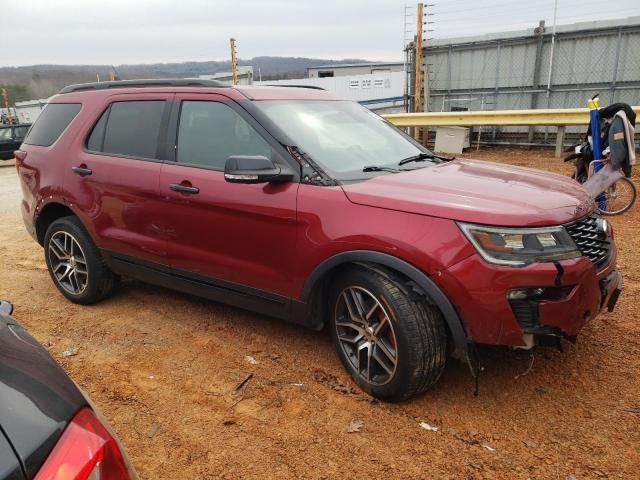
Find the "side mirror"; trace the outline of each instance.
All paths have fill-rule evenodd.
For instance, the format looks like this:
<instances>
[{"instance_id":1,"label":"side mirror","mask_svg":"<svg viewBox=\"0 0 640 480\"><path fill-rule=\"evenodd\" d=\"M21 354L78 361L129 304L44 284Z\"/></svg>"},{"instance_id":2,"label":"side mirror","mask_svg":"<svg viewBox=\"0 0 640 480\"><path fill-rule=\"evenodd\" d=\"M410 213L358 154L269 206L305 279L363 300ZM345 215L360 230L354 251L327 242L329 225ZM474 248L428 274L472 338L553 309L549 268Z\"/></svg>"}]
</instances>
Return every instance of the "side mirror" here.
<instances>
[{"instance_id":1,"label":"side mirror","mask_svg":"<svg viewBox=\"0 0 640 480\"><path fill-rule=\"evenodd\" d=\"M293 173L284 167L277 166L269 159L263 156L231 156L226 159L224 174L225 180L231 183L243 183L250 184L274 182L285 182L293 179Z\"/></svg>"}]
</instances>

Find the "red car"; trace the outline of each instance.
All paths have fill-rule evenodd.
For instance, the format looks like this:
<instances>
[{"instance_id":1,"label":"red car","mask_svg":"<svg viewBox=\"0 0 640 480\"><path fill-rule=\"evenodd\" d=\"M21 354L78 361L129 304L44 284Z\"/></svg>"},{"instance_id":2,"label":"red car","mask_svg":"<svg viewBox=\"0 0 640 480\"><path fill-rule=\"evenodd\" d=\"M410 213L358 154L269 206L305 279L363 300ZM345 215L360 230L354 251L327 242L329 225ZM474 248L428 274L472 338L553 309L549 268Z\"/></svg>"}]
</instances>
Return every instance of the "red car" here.
<instances>
[{"instance_id":1,"label":"red car","mask_svg":"<svg viewBox=\"0 0 640 480\"><path fill-rule=\"evenodd\" d=\"M65 87L43 111L15 156L23 191L22 211L28 232L42 245L51 277L62 294L75 303L90 304L111 296L122 274L319 329L328 324L340 359L362 389L382 399L397 400L419 393L437 381L450 354L473 364L473 343L529 347L553 338L572 338L605 307L612 309L622 286L611 227L594 212L594 203L575 181L549 173L471 160L445 161L375 114L318 88L229 87L209 80L162 80L96 83Z\"/></svg>"},{"instance_id":2,"label":"red car","mask_svg":"<svg viewBox=\"0 0 640 480\"><path fill-rule=\"evenodd\" d=\"M91 401L67 375L45 348L41 345L10 315L13 308L10 303L0 300L0 480L138 480L137 475L109 424Z\"/></svg>"}]
</instances>

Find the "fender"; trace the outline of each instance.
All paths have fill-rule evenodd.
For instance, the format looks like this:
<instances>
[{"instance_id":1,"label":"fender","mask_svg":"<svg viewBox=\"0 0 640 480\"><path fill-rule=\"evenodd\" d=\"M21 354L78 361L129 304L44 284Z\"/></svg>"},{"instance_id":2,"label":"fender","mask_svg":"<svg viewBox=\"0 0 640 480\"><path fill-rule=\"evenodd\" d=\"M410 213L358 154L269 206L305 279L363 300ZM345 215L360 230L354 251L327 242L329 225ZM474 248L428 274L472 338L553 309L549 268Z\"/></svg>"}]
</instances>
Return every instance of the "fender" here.
<instances>
[{"instance_id":1,"label":"fender","mask_svg":"<svg viewBox=\"0 0 640 480\"><path fill-rule=\"evenodd\" d=\"M453 356L469 362L469 341L462 322L451 302L436 284L423 272L409 263L394 256L380 252L365 250L355 250L337 254L325 260L316 267L306 280L301 295L301 301L305 303L310 302L310 297L316 285L324 275L339 265L349 263L365 264L377 264L399 272L417 284L429 298L440 310L447 324L452 337L454 348ZM362 265L368 268L372 268L367 265Z\"/></svg>"},{"instance_id":2,"label":"fender","mask_svg":"<svg viewBox=\"0 0 640 480\"><path fill-rule=\"evenodd\" d=\"M35 206L32 217L33 231L36 241L42 245L42 241L44 240L44 232L42 232L42 238L40 238L36 227L38 221L47 210L50 207L63 207L67 209L80 220L92 239L97 245L96 240L93 230L86 226L91 224L85 221L86 217L83 212L78 211L75 205L71 204L63 197L44 196L38 200Z\"/></svg>"},{"instance_id":3,"label":"fender","mask_svg":"<svg viewBox=\"0 0 640 480\"><path fill-rule=\"evenodd\" d=\"M50 208L57 208L61 207L69 209L74 213L63 197L55 197L45 194L38 198L35 203L29 219L32 225L26 225L26 217L25 220L25 225L36 241L42 246L44 239L44 232L38 232L37 226L39 219L41 219L46 211ZM39 233L43 233L40 237Z\"/></svg>"}]
</instances>

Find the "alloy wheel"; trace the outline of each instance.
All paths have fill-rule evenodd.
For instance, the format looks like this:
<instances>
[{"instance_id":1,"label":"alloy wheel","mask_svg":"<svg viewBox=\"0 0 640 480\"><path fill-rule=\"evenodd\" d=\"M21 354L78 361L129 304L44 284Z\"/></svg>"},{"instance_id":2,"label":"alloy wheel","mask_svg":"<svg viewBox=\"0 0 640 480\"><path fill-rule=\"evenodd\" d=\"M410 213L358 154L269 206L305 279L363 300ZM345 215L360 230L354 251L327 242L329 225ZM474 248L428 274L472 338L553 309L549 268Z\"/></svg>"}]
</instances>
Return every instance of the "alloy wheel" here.
<instances>
[{"instance_id":1,"label":"alloy wheel","mask_svg":"<svg viewBox=\"0 0 640 480\"><path fill-rule=\"evenodd\" d=\"M337 337L340 347L350 363L362 379L371 384L378 385L384 385L393 379L397 366L398 356L396 336L389 314L385 308L371 292L359 286L350 286L341 292L336 302L334 316Z\"/></svg>"},{"instance_id":2,"label":"alloy wheel","mask_svg":"<svg viewBox=\"0 0 640 480\"><path fill-rule=\"evenodd\" d=\"M51 236L48 247L48 254L51 271L58 284L67 292L74 295L80 295L86 289L88 282L88 275L86 258L84 253L77 240L69 233L65 231L58 231Z\"/></svg>"}]
</instances>

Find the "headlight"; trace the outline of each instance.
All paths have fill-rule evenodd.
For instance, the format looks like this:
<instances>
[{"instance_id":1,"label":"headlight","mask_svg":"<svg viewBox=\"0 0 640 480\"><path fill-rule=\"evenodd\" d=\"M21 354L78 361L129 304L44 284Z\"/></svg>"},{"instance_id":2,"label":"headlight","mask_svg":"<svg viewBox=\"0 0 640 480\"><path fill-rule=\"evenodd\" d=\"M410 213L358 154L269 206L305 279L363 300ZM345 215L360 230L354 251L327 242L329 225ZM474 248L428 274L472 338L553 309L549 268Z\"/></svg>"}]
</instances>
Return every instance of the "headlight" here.
<instances>
[{"instance_id":1,"label":"headlight","mask_svg":"<svg viewBox=\"0 0 640 480\"><path fill-rule=\"evenodd\" d=\"M569 235L562 226L553 227L521 229L519 228L503 228L461 223L458 223L462 230L485 261L500 265L523 266L535 262L546 262L579 257L581 254Z\"/></svg>"}]
</instances>

